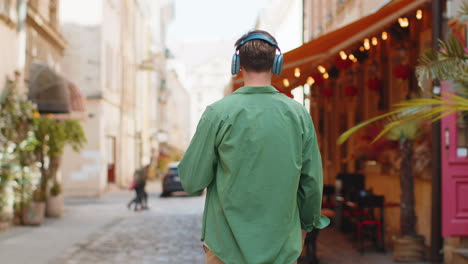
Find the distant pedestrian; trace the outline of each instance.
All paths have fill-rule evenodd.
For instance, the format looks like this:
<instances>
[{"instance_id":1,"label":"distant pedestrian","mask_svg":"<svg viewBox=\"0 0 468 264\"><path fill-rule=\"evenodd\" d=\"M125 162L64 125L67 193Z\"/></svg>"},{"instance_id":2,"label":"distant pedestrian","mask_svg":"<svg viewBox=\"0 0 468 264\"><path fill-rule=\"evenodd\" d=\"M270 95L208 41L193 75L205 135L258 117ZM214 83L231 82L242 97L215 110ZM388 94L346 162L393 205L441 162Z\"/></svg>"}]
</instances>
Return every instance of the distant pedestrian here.
<instances>
[{"instance_id":1,"label":"distant pedestrian","mask_svg":"<svg viewBox=\"0 0 468 264\"><path fill-rule=\"evenodd\" d=\"M136 170L134 173L134 177L132 186L135 191L135 198L130 201L127 206L130 210L132 205L134 205L134 210L136 211L139 209L148 209L147 196L148 196L145 190L146 183L148 175L149 166L145 166Z\"/></svg>"},{"instance_id":2,"label":"distant pedestrian","mask_svg":"<svg viewBox=\"0 0 468 264\"><path fill-rule=\"evenodd\" d=\"M276 41L268 32L256 30L241 37L235 44L236 52L233 57L232 74L242 71L245 85L229 96L207 107L200 120L196 132L184 157L179 166L180 177L185 191L195 193L207 188L206 200L201 240L205 242L206 259L207 263L248 264L254 263L277 264L291 264L296 262L301 252L304 234L312 230L326 227L329 223L329 219L321 215L321 204L323 183L321 158L317 142L317 138L311 117L303 106L279 92L271 85L272 73L280 75L282 64L282 56Z\"/></svg>"}]
</instances>

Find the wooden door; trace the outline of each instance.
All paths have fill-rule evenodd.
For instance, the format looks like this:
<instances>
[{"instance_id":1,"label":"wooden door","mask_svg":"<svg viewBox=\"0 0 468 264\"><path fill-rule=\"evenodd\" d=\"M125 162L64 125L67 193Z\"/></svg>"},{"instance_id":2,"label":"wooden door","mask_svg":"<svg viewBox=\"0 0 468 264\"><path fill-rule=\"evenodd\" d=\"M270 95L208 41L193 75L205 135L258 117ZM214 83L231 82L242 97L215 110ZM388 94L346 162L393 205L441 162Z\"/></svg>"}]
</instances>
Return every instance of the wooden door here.
<instances>
[{"instance_id":1,"label":"wooden door","mask_svg":"<svg viewBox=\"0 0 468 264\"><path fill-rule=\"evenodd\" d=\"M468 120L460 115L453 114L442 119L442 146L441 152L442 168L442 232L444 237L453 236L468 236L468 142ZM449 91L449 83L445 81L442 85L442 91Z\"/></svg>"}]
</instances>

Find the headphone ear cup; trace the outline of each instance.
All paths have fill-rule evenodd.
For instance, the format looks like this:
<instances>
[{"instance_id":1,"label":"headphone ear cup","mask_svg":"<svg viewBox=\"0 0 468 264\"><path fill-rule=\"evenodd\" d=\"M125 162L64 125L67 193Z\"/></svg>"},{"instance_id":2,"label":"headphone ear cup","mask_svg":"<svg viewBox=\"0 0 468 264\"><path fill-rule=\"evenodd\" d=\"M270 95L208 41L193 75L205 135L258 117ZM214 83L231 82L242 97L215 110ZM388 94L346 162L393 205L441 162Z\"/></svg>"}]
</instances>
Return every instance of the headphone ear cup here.
<instances>
[{"instance_id":1,"label":"headphone ear cup","mask_svg":"<svg viewBox=\"0 0 468 264\"><path fill-rule=\"evenodd\" d=\"M279 55L275 55L275 57L272 68L272 73L279 76L281 73L283 65L283 55L281 54L277 54Z\"/></svg>"},{"instance_id":2,"label":"headphone ear cup","mask_svg":"<svg viewBox=\"0 0 468 264\"><path fill-rule=\"evenodd\" d=\"M236 53L235 52L232 58L231 71L232 76L233 75L237 75L240 71L240 58L238 54Z\"/></svg>"}]
</instances>

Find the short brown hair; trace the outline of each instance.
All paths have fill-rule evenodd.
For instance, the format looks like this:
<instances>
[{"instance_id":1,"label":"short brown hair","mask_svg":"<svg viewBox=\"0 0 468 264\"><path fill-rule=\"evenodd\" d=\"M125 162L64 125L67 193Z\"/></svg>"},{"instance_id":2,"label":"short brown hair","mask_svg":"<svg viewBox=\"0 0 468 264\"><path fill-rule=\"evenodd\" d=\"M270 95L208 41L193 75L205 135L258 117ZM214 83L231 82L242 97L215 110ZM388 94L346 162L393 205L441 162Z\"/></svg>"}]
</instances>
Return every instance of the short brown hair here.
<instances>
[{"instance_id":1,"label":"short brown hair","mask_svg":"<svg viewBox=\"0 0 468 264\"><path fill-rule=\"evenodd\" d=\"M249 41L239 48L240 65L247 71L262 72L271 70L274 60L276 53L276 47L263 40L255 39L250 41ZM253 30L244 35L236 41L235 46L236 47L248 36L254 33L258 33L265 34L277 43L276 39L272 35L265 31L261 30Z\"/></svg>"}]
</instances>

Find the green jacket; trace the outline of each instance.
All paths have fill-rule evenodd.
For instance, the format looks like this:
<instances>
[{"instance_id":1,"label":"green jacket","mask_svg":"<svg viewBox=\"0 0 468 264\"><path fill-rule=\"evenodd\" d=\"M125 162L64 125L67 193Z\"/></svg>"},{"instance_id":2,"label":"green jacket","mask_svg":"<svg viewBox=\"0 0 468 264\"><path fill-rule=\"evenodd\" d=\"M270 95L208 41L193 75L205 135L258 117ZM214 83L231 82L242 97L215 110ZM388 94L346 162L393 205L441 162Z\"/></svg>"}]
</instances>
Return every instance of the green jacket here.
<instances>
[{"instance_id":1,"label":"green jacket","mask_svg":"<svg viewBox=\"0 0 468 264\"><path fill-rule=\"evenodd\" d=\"M231 95L207 107L198 125L197 130L179 166L179 172L184 189L189 193L194 193L207 188L201 240L226 264L287 264L296 261L302 249L301 240L301 228L310 231L314 228L325 228L329 223L329 219L320 215L323 183L321 158L311 117L302 105L280 93L272 86L264 87L242 87Z\"/></svg>"}]
</instances>

